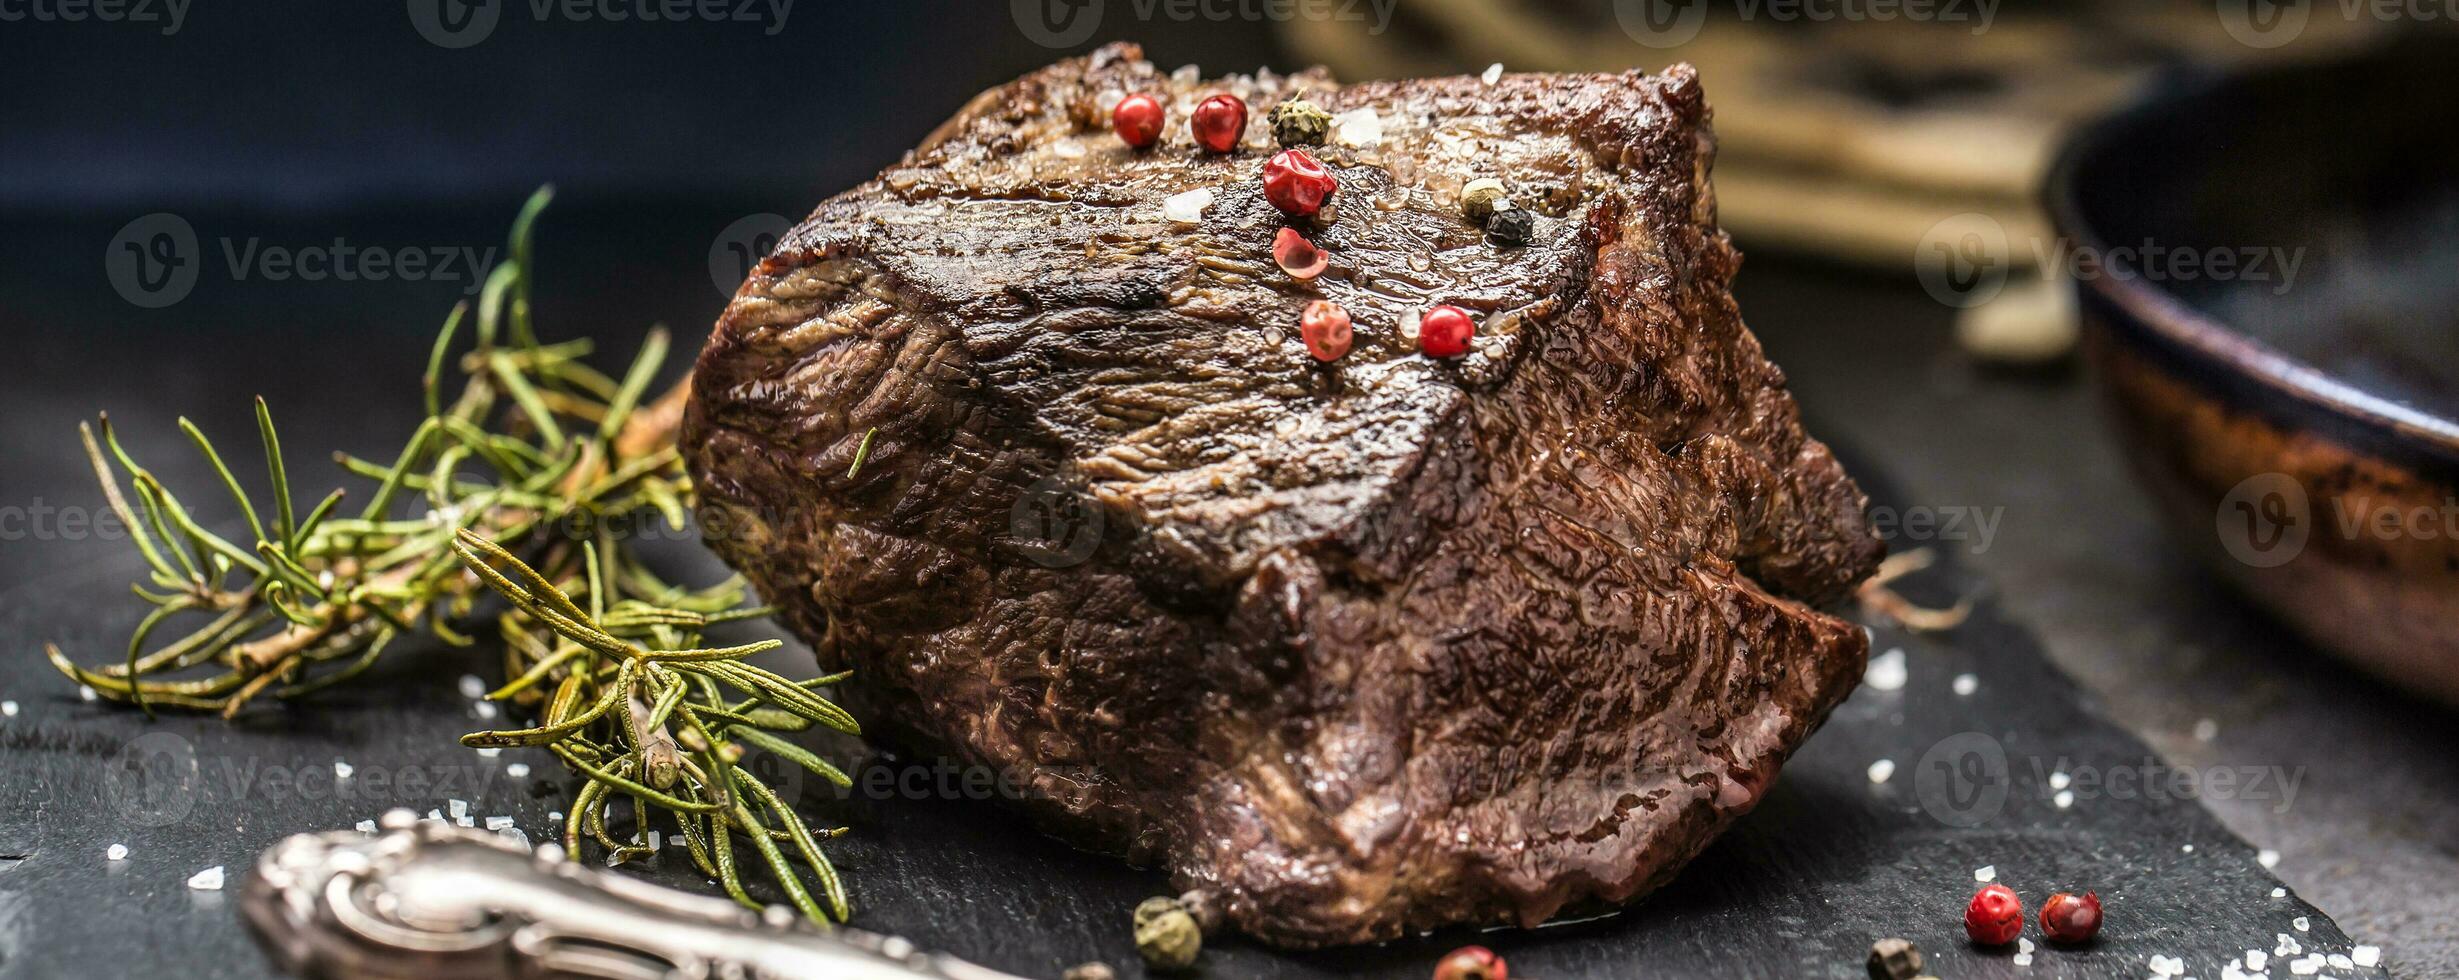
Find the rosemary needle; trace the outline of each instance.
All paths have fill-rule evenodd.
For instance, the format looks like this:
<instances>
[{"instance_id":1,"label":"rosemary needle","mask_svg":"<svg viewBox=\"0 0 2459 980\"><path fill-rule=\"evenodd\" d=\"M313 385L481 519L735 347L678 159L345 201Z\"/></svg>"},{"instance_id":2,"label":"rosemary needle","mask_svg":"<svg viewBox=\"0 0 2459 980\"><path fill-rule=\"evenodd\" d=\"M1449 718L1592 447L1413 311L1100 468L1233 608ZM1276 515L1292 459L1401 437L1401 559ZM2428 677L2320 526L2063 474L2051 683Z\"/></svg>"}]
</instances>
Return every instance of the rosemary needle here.
<instances>
[{"instance_id":1,"label":"rosemary needle","mask_svg":"<svg viewBox=\"0 0 2459 980\"><path fill-rule=\"evenodd\" d=\"M134 592L153 607L134 630L121 661L89 670L47 645L55 667L104 697L144 708L239 713L257 698L298 699L364 673L405 634L461 645L476 642L454 628L490 590L508 605L494 616L508 683L487 696L535 711L535 727L467 734L469 746L541 745L582 778L565 828L567 851L577 859L586 837L619 861L652 853L646 839L661 818L676 826L694 861L736 899L757 906L740 877L736 840L748 841L789 901L813 920L844 919L847 893L818 843L842 832L810 829L787 801L738 763L755 749L843 786L843 772L781 735L816 725L859 735L853 718L814 691L842 675L800 684L745 661L780 641L707 646L705 628L770 613L745 606L748 591L738 577L697 591L665 582L641 562L618 529L647 518L683 526L691 490L672 440L680 389L643 403L670 345L664 330L653 330L619 381L583 364L589 342L540 343L529 309L532 226L551 194L543 188L523 206L512 228L508 261L491 272L476 305L456 305L437 336L420 379L426 415L389 465L339 455L344 471L375 483L355 515L340 514L341 489L300 514L272 410L260 397L254 411L271 494L268 507L249 496L213 441L186 418L178 423L246 521L247 545L216 535L122 447L107 416L79 433L108 505L130 533L147 571ZM606 828L613 799L632 801L632 837L620 840ZM183 636L153 645L175 619L194 623ZM848 475L858 471L871 446L867 433ZM424 501L423 513L397 514L404 501ZM466 325L470 349L452 356Z\"/></svg>"}]
</instances>

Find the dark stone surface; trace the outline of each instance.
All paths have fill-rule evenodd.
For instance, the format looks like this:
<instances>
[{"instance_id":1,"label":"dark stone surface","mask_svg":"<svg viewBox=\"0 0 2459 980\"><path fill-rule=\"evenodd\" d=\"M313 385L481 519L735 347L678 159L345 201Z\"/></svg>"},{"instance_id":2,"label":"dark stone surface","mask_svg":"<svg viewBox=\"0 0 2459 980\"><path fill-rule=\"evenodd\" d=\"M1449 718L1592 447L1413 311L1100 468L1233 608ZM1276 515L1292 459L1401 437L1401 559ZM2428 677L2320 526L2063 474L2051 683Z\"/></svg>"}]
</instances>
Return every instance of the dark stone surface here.
<instances>
[{"instance_id":1,"label":"dark stone surface","mask_svg":"<svg viewBox=\"0 0 2459 980\"><path fill-rule=\"evenodd\" d=\"M1444 934L1389 946L1291 957L1227 939L1205 955L1208 976L1425 976L1439 952L1469 940L1498 948L1521 976L1859 977L1869 941L1894 934L1919 942L1940 977L2146 976L2152 954L2184 956L2188 974L2216 978L2223 961L2289 932L2309 949L2346 950L2339 928L2260 868L2253 848L2194 800L2102 789L2060 809L2043 783L2051 770L2133 775L2164 764L2054 667L2020 617L2049 623L2050 648L2181 763L2306 768L2298 802L2271 824L2248 788L2220 810L2291 856L2284 866L2370 910L2386 904L2326 870L2334 860L2448 862L2447 826L2421 808L2386 811L2428 823L2387 828L2359 814L2386 799L2410 807L2443 792L2433 763L2389 758L2447 733L2447 718L2301 657L2172 562L2112 472L2074 383L1965 378L1939 360L1945 314L1905 284L1787 266L1745 270L1743 306L1803 395L1814 430L1837 440L1883 501L2007 507L1997 538L1974 561L1942 537L1950 565L1907 586L1923 602L1992 595L1966 629L1928 639L1881 630L1876 649L1904 648L1911 671L1902 691L1861 690L1797 758L1768 800L1662 893L1616 917L1534 931ZM79 699L39 658L46 640L89 662L114 657L139 609L120 591L139 563L123 542L41 532L0 539L0 695L21 709L0 722L0 856L0 956L0 976L262 975L269 967L238 926L233 893L192 893L182 882L209 864L238 870L283 834L348 826L394 805L424 810L460 797L543 838L565 777L536 752L481 759L452 738L481 724L454 686L461 674L496 675L488 653L403 646L373 678L307 706L259 709L238 722L142 715ZM122 304L104 280L99 256L125 216L15 223L0 246L0 330L12 353L0 399L0 507L95 506L72 426L94 409L110 408L139 456L200 503L211 497L172 423L181 410L231 441L246 437L250 393L273 399L301 482L331 474L310 461L319 447L377 452L413 421L416 370L429 330L460 284L233 280L213 249L222 234L286 243L493 244L515 201L479 208L313 218L190 214L210 254L194 294L163 311ZM833 847L866 924L1016 972L1047 976L1087 958L1133 967L1125 916L1159 879L1033 836L994 804L934 792L837 795L806 785L805 812L856 830ZM661 318L695 338L721 302L704 271L712 238L739 214L799 210L799 202L570 202L553 209L541 235L543 329L624 339ZM1961 942L1959 914L1985 864L2034 906L2052 890L2098 889L2110 916L2101 942L2081 951L2041 949L2028 969ZM155 786L169 820L109 792L112 764L139 737L185 742L200 762L196 780ZM1920 788L1963 748L1993 746L2007 758L1981 785L2006 789L2003 805ZM2418 939L2429 956L2439 924L2375 919L2369 935ZM703 886L677 854L643 869L659 881ZM321 782L336 757L359 771L348 799ZM2223 726L2208 744L2171 734L2206 715ZM716 572L709 559L681 546L675 566ZM2377 717L2336 711L2331 697L2382 707ZM875 763L932 780L929 761ZM2379 797L2377 779L2402 780L2416 795ZM1881 757L1898 767L1883 786L1865 773ZM1979 688L1957 697L1950 679L1968 671ZM116 866L103 858L115 841L133 852ZM515 760L534 767L528 781L504 775ZM2387 884L2447 890L2421 877Z\"/></svg>"}]
</instances>

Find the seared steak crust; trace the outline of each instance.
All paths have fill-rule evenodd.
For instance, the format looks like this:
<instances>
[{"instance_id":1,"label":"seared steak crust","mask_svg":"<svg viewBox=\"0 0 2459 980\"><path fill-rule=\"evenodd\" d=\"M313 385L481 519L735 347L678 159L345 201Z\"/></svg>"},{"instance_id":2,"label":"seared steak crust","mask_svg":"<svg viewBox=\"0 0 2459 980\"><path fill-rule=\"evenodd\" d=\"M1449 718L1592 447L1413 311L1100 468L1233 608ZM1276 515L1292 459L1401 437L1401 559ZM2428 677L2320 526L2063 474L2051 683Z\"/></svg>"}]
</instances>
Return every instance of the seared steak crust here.
<instances>
[{"instance_id":1,"label":"seared steak crust","mask_svg":"<svg viewBox=\"0 0 2459 980\"><path fill-rule=\"evenodd\" d=\"M1761 797L1786 757L1855 683L1867 652L1862 631L1813 607L1846 595L1880 557L1857 490L1798 415L1727 292L1740 258L1714 223L1707 110L1692 73L1438 79L1339 86L1319 73L1199 81L1159 73L1131 46L1113 46L984 93L899 165L820 206L747 280L700 357L684 437L713 545L778 604L829 667L853 667L857 709L892 735L1022 774L1041 824L1083 845L1166 866L1180 886L1212 890L1235 927L1290 947L1353 943L1460 922L1538 922L1568 907L1619 903L1654 888ZM1332 270L1310 286L1274 267L1269 243L1284 219L1260 197L1271 105L1300 93L1335 113L1374 107L1383 131L1376 145L1323 148L1341 185L1320 233ZM1474 176L1502 176L1540 217L1534 243L1497 248L1457 214L1457 189ZM1403 317L1436 302L1463 305L1481 318L1474 353L1454 363L1419 356ZM1200 154L1183 124L1195 100L1234 91L1256 108L1240 153ZM1297 337L1300 307L1321 296L1342 302L1356 319L1356 350L1319 368ZM1128 91L1154 91L1173 111L1161 145L1132 152L1102 126L1108 105ZM1165 221L1163 198L1200 187L1216 195L1198 224Z\"/></svg>"}]
</instances>

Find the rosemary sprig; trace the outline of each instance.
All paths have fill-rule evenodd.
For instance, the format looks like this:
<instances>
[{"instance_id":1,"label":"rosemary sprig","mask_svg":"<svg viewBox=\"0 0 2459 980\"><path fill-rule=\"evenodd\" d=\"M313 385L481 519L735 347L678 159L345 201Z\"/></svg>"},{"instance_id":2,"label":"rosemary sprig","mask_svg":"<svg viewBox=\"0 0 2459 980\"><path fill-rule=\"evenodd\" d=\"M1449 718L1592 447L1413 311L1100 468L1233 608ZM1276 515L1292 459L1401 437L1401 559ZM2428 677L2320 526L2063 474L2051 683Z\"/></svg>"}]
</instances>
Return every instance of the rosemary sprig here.
<instances>
[{"instance_id":1,"label":"rosemary sprig","mask_svg":"<svg viewBox=\"0 0 2459 980\"><path fill-rule=\"evenodd\" d=\"M246 546L217 534L123 448L108 417L80 432L107 502L128 530L148 569L135 594L153 607L134 630L121 661L89 670L47 645L54 666L104 697L140 706L237 714L260 696L296 699L364 673L405 635L425 635L458 647L476 642L456 628L490 588L510 604L495 617L508 682L489 696L537 712L536 727L465 735L469 746L540 745L586 779L568 810L567 851L577 859L592 840L619 862L650 852L644 841L661 809L676 823L696 865L749 904L733 853L737 837L750 842L794 905L816 922L847 916L845 889L817 843L843 831L812 832L785 800L740 765L748 748L765 751L843 786L845 774L781 736L816 724L858 735L853 719L815 691L843 675L795 682L744 661L780 641L704 648L700 634L713 624L759 617L738 577L698 591L666 583L637 558L620 529L653 518L682 529L691 489L672 439L684 389L644 399L669 349L665 332L654 330L619 381L586 366L587 340L542 344L529 318L530 231L550 192L542 188L513 223L508 261L492 271L475 306L457 305L438 334L421 380L426 416L389 464L335 454L344 470L374 484L363 507L345 514L339 488L300 515L273 415L260 397L255 410L271 498L259 507L207 434L184 418L178 421L246 522ZM632 801L631 837L620 840L606 828L613 798ZM178 640L154 641L174 619L194 623ZM466 322L472 346L452 356Z\"/></svg>"},{"instance_id":2,"label":"rosemary sprig","mask_svg":"<svg viewBox=\"0 0 2459 980\"><path fill-rule=\"evenodd\" d=\"M567 849L578 854L585 834L619 858L641 852L639 842L619 843L606 833L599 800L617 793L631 798L636 829L648 827L656 808L669 812L698 867L750 904L729 851L736 835L753 843L792 902L814 921L843 920L849 911L842 882L816 843L843 830L812 834L786 800L740 765L748 747L763 749L843 787L851 782L844 772L772 733L821 725L854 735L860 728L843 710L812 692L844 675L795 682L744 661L746 657L781 646L777 639L724 647L702 647L701 629L715 623L767 614L768 609L737 609L743 597L739 581L695 593L669 589L652 598L638 595L630 583L648 580L621 550L586 543L580 564L559 584L482 535L464 530L452 546L463 562L514 607L500 621L508 634L509 682L490 698L519 699L556 674L560 679L535 728L466 734L461 741L473 747L542 746L593 781L566 820ZM819 900L803 885L805 870L821 886ZM793 842L792 858L776 846L776 838ZM749 695L739 702L726 699L725 687Z\"/></svg>"}]
</instances>

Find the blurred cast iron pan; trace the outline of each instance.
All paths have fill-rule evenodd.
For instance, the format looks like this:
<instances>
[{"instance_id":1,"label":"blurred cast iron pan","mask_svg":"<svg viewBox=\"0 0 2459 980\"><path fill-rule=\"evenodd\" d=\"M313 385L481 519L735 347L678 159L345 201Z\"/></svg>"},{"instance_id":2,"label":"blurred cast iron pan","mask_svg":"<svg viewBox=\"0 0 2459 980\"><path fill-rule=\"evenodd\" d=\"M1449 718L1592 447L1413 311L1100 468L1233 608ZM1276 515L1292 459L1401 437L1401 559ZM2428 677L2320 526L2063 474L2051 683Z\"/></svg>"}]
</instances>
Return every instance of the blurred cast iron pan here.
<instances>
[{"instance_id":1,"label":"blurred cast iron pan","mask_svg":"<svg viewBox=\"0 0 2459 980\"><path fill-rule=\"evenodd\" d=\"M2127 455L2174 531L2213 567L2316 644L2386 679L2459 704L2459 417L2459 35L2409 36L2332 63L2281 66L2237 76L2171 79L2131 107L2080 132L2052 174L2047 201L2072 258L2089 357Z\"/></svg>"}]
</instances>

